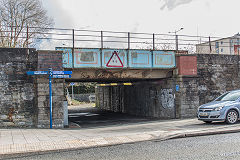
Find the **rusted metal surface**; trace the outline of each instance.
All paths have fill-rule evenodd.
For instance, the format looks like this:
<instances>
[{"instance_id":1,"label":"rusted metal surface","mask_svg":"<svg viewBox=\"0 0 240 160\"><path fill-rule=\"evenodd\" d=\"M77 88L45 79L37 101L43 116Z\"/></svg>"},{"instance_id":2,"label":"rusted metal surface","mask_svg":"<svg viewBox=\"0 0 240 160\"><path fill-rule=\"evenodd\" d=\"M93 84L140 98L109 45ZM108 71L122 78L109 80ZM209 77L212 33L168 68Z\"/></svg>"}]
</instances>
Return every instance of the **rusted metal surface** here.
<instances>
[{"instance_id":1,"label":"rusted metal surface","mask_svg":"<svg viewBox=\"0 0 240 160\"><path fill-rule=\"evenodd\" d=\"M170 71L171 72L173 71L171 70L142 70L124 69L120 70L116 69L115 70L99 69L74 69L73 72L71 80L73 81L76 80L82 80L86 79L89 80L96 79L100 80L113 79L121 81L122 80L141 79L151 79L164 78L168 77Z\"/></svg>"},{"instance_id":2,"label":"rusted metal surface","mask_svg":"<svg viewBox=\"0 0 240 160\"><path fill-rule=\"evenodd\" d=\"M197 75L197 57L195 56L181 56L177 57L178 61L177 59L178 63L178 74L181 75Z\"/></svg>"}]
</instances>

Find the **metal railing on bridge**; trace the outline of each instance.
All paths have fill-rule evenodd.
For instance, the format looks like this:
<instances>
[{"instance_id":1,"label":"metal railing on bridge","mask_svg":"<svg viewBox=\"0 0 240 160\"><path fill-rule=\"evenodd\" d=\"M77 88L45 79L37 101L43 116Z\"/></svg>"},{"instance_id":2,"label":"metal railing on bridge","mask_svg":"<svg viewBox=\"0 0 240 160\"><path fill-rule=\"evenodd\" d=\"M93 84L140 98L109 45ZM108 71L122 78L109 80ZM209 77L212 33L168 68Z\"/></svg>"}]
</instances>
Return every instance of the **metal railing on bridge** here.
<instances>
[{"instance_id":1,"label":"metal railing on bridge","mask_svg":"<svg viewBox=\"0 0 240 160\"><path fill-rule=\"evenodd\" d=\"M55 49L55 47L85 48L107 48L130 49L162 50L174 50L178 53L186 54L203 53L209 54L214 53L225 54L223 53L234 54L239 54L239 36L235 36L227 38L203 36L173 34L146 33L126 32L104 31L91 30L83 29L74 29L52 28L31 27L27 27L19 28L19 26L0 26L0 47L30 47L40 49Z\"/></svg>"}]
</instances>

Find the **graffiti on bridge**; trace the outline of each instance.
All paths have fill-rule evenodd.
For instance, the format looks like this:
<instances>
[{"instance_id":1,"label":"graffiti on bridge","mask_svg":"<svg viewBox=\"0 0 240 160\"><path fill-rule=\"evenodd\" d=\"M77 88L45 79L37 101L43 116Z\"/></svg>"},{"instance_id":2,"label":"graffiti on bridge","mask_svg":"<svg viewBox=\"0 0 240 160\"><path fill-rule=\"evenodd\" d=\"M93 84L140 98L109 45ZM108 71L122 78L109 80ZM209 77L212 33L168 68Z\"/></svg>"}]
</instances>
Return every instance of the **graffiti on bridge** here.
<instances>
[{"instance_id":1,"label":"graffiti on bridge","mask_svg":"<svg viewBox=\"0 0 240 160\"><path fill-rule=\"evenodd\" d=\"M174 106L174 98L173 89L161 89L161 99L162 107L165 108L173 108Z\"/></svg>"},{"instance_id":2,"label":"graffiti on bridge","mask_svg":"<svg viewBox=\"0 0 240 160\"><path fill-rule=\"evenodd\" d=\"M159 90L150 90L150 98L153 99L158 100L156 101L160 102L161 106L166 109L169 109L174 108L174 96L173 89L160 89L162 90L157 91Z\"/></svg>"}]
</instances>

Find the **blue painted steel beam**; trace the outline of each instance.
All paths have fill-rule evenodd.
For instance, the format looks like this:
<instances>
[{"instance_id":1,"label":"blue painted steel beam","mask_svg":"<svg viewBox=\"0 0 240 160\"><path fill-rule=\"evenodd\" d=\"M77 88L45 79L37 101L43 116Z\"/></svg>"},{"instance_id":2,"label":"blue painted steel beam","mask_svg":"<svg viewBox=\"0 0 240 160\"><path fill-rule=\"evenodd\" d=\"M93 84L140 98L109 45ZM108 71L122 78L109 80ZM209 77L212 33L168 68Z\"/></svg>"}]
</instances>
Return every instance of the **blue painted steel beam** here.
<instances>
[{"instance_id":1,"label":"blue painted steel beam","mask_svg":"<svg viewBox=\"0 0 240 160\"><path fill-rule=\"evenodd\" d=\"M99 49L82 48L78 49L75 49L74 55L74 68L105 68L109 69L114 68L122 68L122 67L110 67L106 66L107 63L111 57L114 52L117 52L123 65L123 68L127 68L131 69L139 68L143 69L147 68L166 69L174 68L176 67L175 56L175 52L173 51L148 50L144 50L138 49L140 50L129 49L131 50L125 49ZM72 50L68 48L56 48L56 50L62 50L63 52L63 68L73 68L71 62L73 61Z\"/></svg>"}]
</instances>

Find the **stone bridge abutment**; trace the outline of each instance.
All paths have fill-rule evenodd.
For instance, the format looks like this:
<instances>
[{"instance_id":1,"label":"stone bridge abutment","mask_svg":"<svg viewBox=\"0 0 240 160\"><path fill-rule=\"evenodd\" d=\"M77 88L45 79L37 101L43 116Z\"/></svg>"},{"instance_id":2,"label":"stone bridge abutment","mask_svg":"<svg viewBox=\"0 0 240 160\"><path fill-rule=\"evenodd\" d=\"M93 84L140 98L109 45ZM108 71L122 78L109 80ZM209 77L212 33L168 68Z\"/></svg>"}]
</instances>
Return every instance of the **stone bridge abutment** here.
<instances>
[{"instance_id":1,"label":"stone bridge abutment","mask_svg":"<svg viewBox=\"0 0 240 160\"><path fill-rule=\"evenodd\" d=\"M62 70L62 55L60 51L37 51L33 49L5 48L0 48L0 80L1 90L0 97L1 95L0 108L0 127L30 127L49 128L49 97L48 76L28 76L26 73L27 71L48 70L48 68L52 68L55 70ZM65 100L64 91L64 80L60 79L58 80L54 80L53 85L53 124L55 128L63 128L63 101Z\"/></svg>"}]
</instances>

